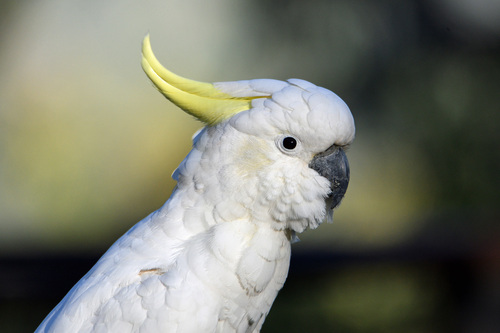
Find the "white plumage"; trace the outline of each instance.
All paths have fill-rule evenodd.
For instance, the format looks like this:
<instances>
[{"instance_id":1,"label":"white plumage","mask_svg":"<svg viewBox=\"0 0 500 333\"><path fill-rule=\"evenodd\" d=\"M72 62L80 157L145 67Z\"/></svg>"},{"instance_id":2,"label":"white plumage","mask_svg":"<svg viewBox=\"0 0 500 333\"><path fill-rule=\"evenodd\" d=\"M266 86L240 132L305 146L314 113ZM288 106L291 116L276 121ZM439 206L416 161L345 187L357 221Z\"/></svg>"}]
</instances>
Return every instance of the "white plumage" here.
<instances>
[{"instance_id":1,"label":"white plumage","mask_svg":"<svg viewBox=\"0 0 500 333\"><path fill-rule=\"evenodd\" d=\"M248 100L250 107L213 121L195 136L192 150L173 174L177 186L169 200L159 209L137 224L117 241L76 285L38 327L37 332L258 332L287 276L293 235L308 228L316 228L341 199L333 199L334 192L342 198L348 183L339 187L337 180L311 164L315 158L328 155L324 151L340 151L354 139L354 122L348 107L332 92L301 80L282 81L262 79L256 80L216 83L212 86L220 93ZM166 96L191 114L196 107L179 101L151 78ZM336 160L329 157L328 162L339 161L338 167L348 173L347 162L337 156ZM152 65L154 72L165 81L167 76ZM179 87L178 82L168 84ZM334 204L326 206L332 199Z\"/></svg>"}]
</instances>

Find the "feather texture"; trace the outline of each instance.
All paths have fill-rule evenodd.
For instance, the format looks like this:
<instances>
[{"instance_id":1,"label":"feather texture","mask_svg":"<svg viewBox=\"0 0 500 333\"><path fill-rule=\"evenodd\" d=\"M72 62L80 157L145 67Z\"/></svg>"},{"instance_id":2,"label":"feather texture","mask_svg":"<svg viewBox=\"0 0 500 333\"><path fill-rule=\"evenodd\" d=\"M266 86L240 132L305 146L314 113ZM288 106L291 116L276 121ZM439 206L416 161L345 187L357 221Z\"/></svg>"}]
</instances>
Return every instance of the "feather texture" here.
<instances>
[{"instance_id":1,"label":"feather texture","mask_svg":"<svg viewBox=\"0 0 500 333\"><path fill-rule=\"evenodd\" d=\"M350 144L354 136L354 123L348 107L332 92L301 80L282 81L261 79L255 80L215 83L214 87L225 94L237 97L266 96L252 100L250 108L205 128L194 137L192 150L172 175L178 184L169 200L159 209L134 226L113 245L87 274L77 283L39 326L36 332L232 332L259 332L275 298L285 282L288 272L293 235L308 228L316 228L326 216L325 200L332 190L331 181L308 166L313 157L333 146ZM291 135L297 144L291 149L285 148L282 139Z\"/></svg>"}]
</instances>

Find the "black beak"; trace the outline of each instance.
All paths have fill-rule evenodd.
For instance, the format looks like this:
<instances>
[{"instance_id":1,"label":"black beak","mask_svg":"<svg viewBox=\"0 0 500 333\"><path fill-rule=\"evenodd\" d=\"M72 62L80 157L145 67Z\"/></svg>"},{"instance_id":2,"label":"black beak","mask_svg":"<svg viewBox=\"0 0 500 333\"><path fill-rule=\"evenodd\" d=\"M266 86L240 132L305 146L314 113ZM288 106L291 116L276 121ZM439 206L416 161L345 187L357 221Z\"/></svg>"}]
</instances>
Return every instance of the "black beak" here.
<instances>
[{"instance_id":1,"label":"black beak","mask_svg":"<svg viewBox=\"0 0 500 333\"><path fill-rule=\"evenodd\" d=\"M349 181L350 173L348 161L344 151L341 147L333 145L325 151L315 156L309 164L309 167L318 172L322 176L326 178L330 181L331 192L327 200L328 208L332 210L339 205L347 189Z\"/></svg>"}]
</instances>

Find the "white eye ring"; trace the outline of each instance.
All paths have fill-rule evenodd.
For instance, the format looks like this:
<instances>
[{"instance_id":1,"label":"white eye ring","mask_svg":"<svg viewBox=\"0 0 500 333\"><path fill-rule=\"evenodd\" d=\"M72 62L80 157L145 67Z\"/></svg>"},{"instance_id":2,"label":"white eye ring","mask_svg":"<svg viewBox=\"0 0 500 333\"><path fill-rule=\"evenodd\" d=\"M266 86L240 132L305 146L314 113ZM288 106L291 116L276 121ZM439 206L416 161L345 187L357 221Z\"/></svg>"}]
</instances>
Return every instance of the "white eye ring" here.
<instances>
[{"instance_id":1,"label":"white eye ring","mask_svg":"<svg viewBox=\"0 0 500 333\"><path fill-rule=\"evenodd\" d=\"M276 143L279 149L283 152L288 154L292 154L298 151L298 149L300 146L300 141L295 136L287 134L284 134L277 138Z\"/></svg>"}]
</instances>

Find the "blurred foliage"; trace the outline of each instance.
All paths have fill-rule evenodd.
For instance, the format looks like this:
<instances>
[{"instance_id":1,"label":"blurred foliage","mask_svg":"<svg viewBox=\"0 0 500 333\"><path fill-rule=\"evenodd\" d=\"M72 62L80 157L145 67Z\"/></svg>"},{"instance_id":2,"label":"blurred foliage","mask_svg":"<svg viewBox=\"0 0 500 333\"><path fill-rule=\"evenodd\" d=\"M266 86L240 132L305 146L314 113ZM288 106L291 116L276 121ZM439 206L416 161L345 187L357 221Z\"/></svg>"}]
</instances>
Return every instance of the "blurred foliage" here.
<instances>
[{"instance_id":1,"label":"blurred foliage","mask_svg":"<svg viewBox=\"0 0 500 333\"><path fill-rule=\"evenodd\" d=\"M431 270L425 271L404 265L384 264L370 264L333 271L329 274L317 275L314 280L307 276L289 281L277 299L264 326L264 331L273 332L366 332L427 332L439 326L439 318L436 318L438 307L443 307L447 289Z\"/></svg>"},{"instance_id":2,"label":"blurred foliage","mask_svg":"<svg viewBox=\"0 0 500 333\"><path fill-rule=\"evenodd\" d=\"M452 206L456 209L497 209L498 202L499 177L495 176L500 167L500 94L500 59L498 55L480 50L446 49L439 47L434 47L412 57L398 62L387 73L380 96L382 105L386 106L387 114L384 120L393 129L391 135L410 144L425 161L428 179L433 185L429 194L433 199L435 208Z\"/></svg>"}]
</instances>

